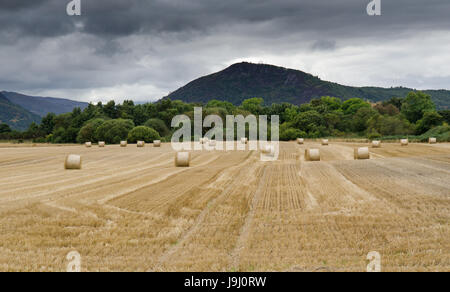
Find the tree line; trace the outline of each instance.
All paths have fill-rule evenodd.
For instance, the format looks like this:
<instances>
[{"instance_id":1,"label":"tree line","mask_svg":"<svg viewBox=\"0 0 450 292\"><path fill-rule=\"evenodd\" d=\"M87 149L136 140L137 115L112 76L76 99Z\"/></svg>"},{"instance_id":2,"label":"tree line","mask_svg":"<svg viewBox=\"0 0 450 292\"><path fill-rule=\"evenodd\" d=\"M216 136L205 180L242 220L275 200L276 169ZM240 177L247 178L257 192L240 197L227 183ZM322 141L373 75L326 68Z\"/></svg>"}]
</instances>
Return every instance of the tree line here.
<instances>
[{"instance_id":1,"label":"tree line","mask_svg":"<svg viewBox=\"0 0 450 292\"><path fill-rule=\"evenodd\" d=\"M50 113L44 117L39 125L34 123L24 132L12 131L7 124L0 124L0 140L32 140L37 143L77 143L105 141L110 144L118 144L122 140L127 140L132 143L141 140L148 142L155 140L169 141L174 130L170 127L173 116L184 114L193 118L194 107L203 107L203 116L214 114L225 120L227 115L268 115L278 115L280 119L280 140L287 141L301 137L310 138L333 137L365 137L371 139L378 139L391 136L423 135L430 131L441 140L450 141L450 110L438 111L430 96L420 92L412 92L403 98L392 98L381 103L374 104L359 98L354 98L344 101L335 97L323 97L298 106L287 103L264 105L264 100L260 98L247 99L238 107L227 101L211 100L207 104L185 103L181 101L163 100L156 103L136 104L132 101L125 101L121 104L117 104L113 101L106 103L89 104L85 109L75 108L72 112L58 115Z\"/></svg>"}]
</instances>

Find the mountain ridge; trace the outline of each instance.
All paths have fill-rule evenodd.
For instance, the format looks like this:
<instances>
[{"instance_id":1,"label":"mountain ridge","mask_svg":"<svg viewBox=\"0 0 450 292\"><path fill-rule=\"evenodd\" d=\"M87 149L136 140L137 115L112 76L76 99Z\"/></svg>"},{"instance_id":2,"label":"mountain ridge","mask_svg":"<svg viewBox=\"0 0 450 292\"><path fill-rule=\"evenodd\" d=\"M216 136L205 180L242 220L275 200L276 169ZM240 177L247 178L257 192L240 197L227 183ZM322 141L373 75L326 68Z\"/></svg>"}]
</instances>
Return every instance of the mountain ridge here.
<instances>
[{"instance_id":1,"label":"mountain ridge","mask_svg":"<svg viewBox=\"0 0 450 292\"><path fill-rule=\"evenodd\" d=\"M322 80L317 77L299 70L264 64L256 64L244 62L234 64L221 71L195 79L177 90L162 98L163 99L181 100L185 102L197 102L206 103L211 100L215 99L229 101L238 106L245 99L256 97L264 98L266 104L287 102L298 105L309 102L312 98L319 98L323 96L334 96L344 100L356 97L376 102L383 101L393 97L403 97L415 89L403 87L384 88L380 87L355 87ZM450 90L422 90L431 96L439 109L450 109Z\"/></svg>"},{"instance_id":2,"label":"mountain ridge","mask_svg":"<svg viewBox=\"0 0 450 292\"><path fill-rule=\"evenodd\" d=\"M18 105L32 113L36 114L41 117L43 117L51 112L56 114L60 114L70 112L76 107L83 109L89 105L85 102L80 102L67 99L50 97L32 96L27 95L15 92L2 91L1 93L12 103Z\"/></svg>"},{"instance_id":3,"label":"mountain ridge","mask_svg":"<svg viewBox=\"0 0 450 292\"><path fill-rule=\"evenodd\" d=\"M41 117L35 114L28 111L20 106L13 103L4 95L0 91L0 123L5 123L9 125L12 129L19 130L26 130L32 122L40 123Z\"/></svg>"}]
</instances>

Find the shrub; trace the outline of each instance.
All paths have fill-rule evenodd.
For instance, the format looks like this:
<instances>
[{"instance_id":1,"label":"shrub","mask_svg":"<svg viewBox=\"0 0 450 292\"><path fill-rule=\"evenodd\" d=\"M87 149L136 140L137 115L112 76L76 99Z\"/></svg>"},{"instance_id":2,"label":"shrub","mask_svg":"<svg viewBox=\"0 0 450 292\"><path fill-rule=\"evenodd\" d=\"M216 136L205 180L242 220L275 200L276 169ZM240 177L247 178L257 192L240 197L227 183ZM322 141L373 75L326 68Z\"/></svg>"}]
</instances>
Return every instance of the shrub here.
<instances>
[{"instance_id":1,"label":"shrub","mask_svg":"<svg viewBox=\"0 0 450 292\"><path fill-rule=\"evenodd\" d=\"M381 134L374 130L371 130L373 131L369 133L368 138L370 140L376 140L381 138L382 136Z\"/></svg>"},{"instance_id":2,"label":"shrub","mask_svg":"<svg viewBox=\"0 0 450 292\"><path fill-rule=\"evenodd\" d=\"M302 138L306 137L306 133L305 132L298 129L290 128L285 129L287 130L280 131L280 140L285 141L290 141L295 140L298 138Z\"/></svg>"},{"instance_id":3,"label":"shrub","mask_svg":"<svg viewBox=\"0 0 450 292\"><path fill-rule=\"evenodd\" d=\"M154 119L150 119L143 125L150 128L152 128L158 132L160 136L166 136L170 134L170 130L169 129L166 125L161 119L153 118Z\"/></svg>"},{"instance_id":4,"label":"shrub","mask_svg":"<svg viewBox=\"0 0 450 292\"><path fill-rule=\"evenodd\" d=\"M441 125L443 122L443 117L436 112L435 111L431 111L425 113L422 119L417 122L417 126L416 131L417 134L422 134L426 132L434 127Z\"/></svg>"},{"instance_id":5,"label":"shrub","mask_svg":"<svg viewBox=\"0 0 450 292\"><path fill-rule=\"evenodd\" d=\"M81 143L90 142L99 142L96 138L96 133L97 129L106 121L103 119L94 119L85 123L85 124L80 130L77 137L77 142Z\"/></svg>"},{"instance_id":6,"label":"shrub","mask_svg":"<svg viewBox=\"0 0 450 292\"><path fill-rule=\"evenodd\" d=\"M375 131L379 133L384 136L391 135L403 135L412 134L415 128L405 119L398 116L390 117L392 116L384 116L378 115L371 118L368 122L368 133Z\"/></svg>"},{"instance_id":7,"label":"shrub","mask_svg":"<svg viewBox=\"0 0 450 292\"><path fill-rule=\"evenodd\" d=\"M128 135L128 141L131 143L135 143L138 141L144 141L147 143L151 143L155 140L159 140L161 139L159 134L158 133L155 129L144 126L138 126L131 130Z\"/></svg>"},{"instance_id":8,"label":"shrub","mask_svg":"<svg viewBox=\"0 0 450 292\"><path fill-rule=\"evenodd\" d=\"M0 126L0 133L8 133L12 132L12 131L9 125L5 124L6 123L1 123Z\"/></svg>"},{"instance_id":9,"label":"shrub","mask_svg":"<svg viewBox=\"0 0 450 292\"><path fill-rule=\"evenodd\" d=\"M422 119L425 113L426 112L435 110L435 105L432 101L430 96L421 92L410 92L404 100L401 111L405 116L411 123L415 123L421 119Z\"/></svg>"},{"instance_id":10,"label":"shrub","mask_svg":"<svg viewBox=\"0 0 450 292\"><path fill-rule=\"evenodd\" d=\"M420 136L420 141L425 142L427 142L430 137L432 137L437 138L438 142L450 142L450 127L448 124L444 124L446 125L436 127L430 130L424 134Z\"/></svg>"},{"instance_id":11,"label":"shrub","mask_svg":"<svg viewBox=\"0 0 450 292\"><path fill-rule=\"evenodd\" d=\"M95 136L97 141L104 141L109 144L119 144L121 140L126 140L130 131L134 128L134 122L130 120L118 119L114 120L109 120L105 122L96 130L96 134Z\"/></svg>"}]
</instances>

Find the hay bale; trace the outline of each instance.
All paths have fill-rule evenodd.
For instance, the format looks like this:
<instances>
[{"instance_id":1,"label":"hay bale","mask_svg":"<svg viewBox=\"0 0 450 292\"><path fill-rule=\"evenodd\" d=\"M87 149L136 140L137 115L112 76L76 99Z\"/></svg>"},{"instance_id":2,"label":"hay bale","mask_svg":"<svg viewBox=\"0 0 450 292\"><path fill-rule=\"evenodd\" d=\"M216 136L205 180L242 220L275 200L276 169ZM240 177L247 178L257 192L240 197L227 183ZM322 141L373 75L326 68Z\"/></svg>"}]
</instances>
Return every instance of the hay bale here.
<instances>
[{"instance_id":1,"label":"hay bale","mask_svg":"<svg viewBox=\"0 0 450 292\"><path fill-rule=\"evenodd\" d=\"M370 159L370 155L369 148L367 147L362 147L358 148L355 148L354 151L354 159L357 160L361 160Z\"/></svg>"},{"instance_id":2,"label":"hay bale","mask_svg":"<svg viewBox=\"0 0 450 292\"><path fill-rule=\"evenodd\" d=\"M137 147L140 148L144 147L145 145L145 141L138 141L137 143Z\"/></svg>"},{"instance_id":3,"label":"hay bale","mask_svg":"<svg viewBox=\"0 0 450 292\"><path fill-rule=\"evenodd\" d=\"M65 169L70 170L77 170L81 169L82 165L82 161L81 156L72 154L66 156L64 165Z\"/></svg>"},{"instance_id":4,"label":"hay bale","mask_svg":"<svg viewBox=\"0 0 450 292\"><path fill-rule=\"evenodd\" d=\"M304 139L303 138L299 138L298 137L297 142L299 145L303 145L304 143Z\"/></svg>"},{"instance_id":5,"label":"hay bale","mask_svg":"<svg viewBox=\"0 0 450 292\"><path fill-rule=\"evenodd\" d=\"M408 146L409 144L409 140L407 139L401 139L400 144L401 142L401 146Z\"/></svg>"},{"instance_id":6,"label":"hay bale","mask_svg":"<svg viewBox=\"0 0 450 292\"><path fill-rule=\"evenodd\" d=\"M372 147L375 148L381 148L381 141L372 141Z\"/></svg>"},{"instance_id":7,"label":"hay bale","mask_svg":"<svg viewBox=\"0 0 450 292\"><path fill-rule=\"evenodd\" d=\"M241 138L241 143L243 144L247 144L248 143L248 139L246 138Z\"/></svg>"},{"instance_id":8,"label":"hay bale","mask_svg":"<svg viewBox=\"0 0 450 292\"><path fill-rule=\"evenodd\" d=\"M260 151L264 154L270 156L274 156L275 152L275 147L272 145L267 145Z\"/></svg>"},{"instance_id":9,"label":"hay bale","mask_svg":"<svg viewBox=\"0 0 450 292\"><path fill-rule=\"evenodd\" d=\"M329 140L327 139L323 139L322 142L322 146L328 146L329 144Z\"/></svg>"},{"instance_id":10,"label":"hay bale","mask_svg":"<svg viewBox=\"0 0 450 292\"><path fill-rule=\"evenodd\" d=\"M120 147L127 147L127 141L121 141L120 143Z\"/></svg>"},{"instance_id":11,"label":"hay bale","mask_svg":"<svg viewBox=\"0 0 450 292\"><path fill-rule=\"evenodd\" d=\"M429 144L436 144L437 142L437 138L429 138Z\"/></svg>"},{"instance_id":12,"label":"hay bale","mask_svg":"<svg viewBox=\"0 0 450 292\"><path fill-rule=\"evenodd\" d=\"M98 146L102 148L105 147L106 143L102 141L101 140L98 144Z\"/></svg>"},{"instance_id":13,"label":"hay bale","mask_svg":"<svg viewBox=\"0 0 450 292\"><path fill-rule=\"evenodd\" d=\"M188 167L190 166L191 154L190 152L177 152L175 156L175 166L178 167Z\"/></svg>"},{"instance_id":14,"label":"hay bale","mask_svg":"<svg viewBox=\"0 0 450 292\"><path fill-rule=\"evenodd\" d=\"M159 140L155 140L153 143L154 147L161 147L161 141Z\"/></svg>"},{"instance_id":15,"label":"hay bale","mask_svg":"<svg viewBox=\"0 0 450 292\"><path fill-rule=\"evenodd\" d=\"M92 146L92 142L86 142L85 144L86 148L91 148Z\"/></svg>"},{"instance_id":16,"label":"hay bale","mask_svg":"<svg viewBox=\"0 0 450 292\"><path fill-rule=\"evenodd\" d=\"M320 150L318 149L306 149L305 152L305 160L308 161L319 161L321 160L320 155Z\"/></svg>"}]
</instances>

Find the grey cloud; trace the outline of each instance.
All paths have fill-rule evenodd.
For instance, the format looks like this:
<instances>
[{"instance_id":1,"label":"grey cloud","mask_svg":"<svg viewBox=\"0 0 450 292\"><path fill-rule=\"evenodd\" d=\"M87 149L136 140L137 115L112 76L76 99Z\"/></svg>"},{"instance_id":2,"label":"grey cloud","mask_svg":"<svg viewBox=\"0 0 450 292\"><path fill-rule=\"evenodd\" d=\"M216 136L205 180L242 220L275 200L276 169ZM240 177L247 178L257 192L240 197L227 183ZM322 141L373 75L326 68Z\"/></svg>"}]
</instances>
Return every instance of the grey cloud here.
<instances>
[{"instance_id":1,"label":"grey cloud","mask_svg":"<svg viewBox=\"0 0 450 292\"><path fill-rule=\"evenodd\" d=\"M277 29L277 33L288 33L300 30L321 33L329 32L350 37L364 33L376 33L380 30L398 31L406 28L410 29L419 28L424 26L449 29L450 25L448 14L450 10L450 2L446 0L430 0L425 3L420 0L410 0L382 1L383 18L369 17L364 12L369 0L342 0L338 1L298 0L262 0L254 1L232 0L127 0L99 0L93 1L81 0L83 15L77 18L65 16L65 6L69 1L54 0L26 1L33 4L18 6L17 1L1 1L0 23L5 28L15 29L26 35L43 36L51 36L80 31L75 24L75 20L84 23L81 32L107 37L115 37L133 34L146 34L190 31L194 30L207 31L219 27L239 23L258 23L271 22ZM23 9L11 11L14 5Z\"/></svg>"},{"instance_id":2,"label":"grey cloud","mask_svg":"<svg viewBox=\"0 0 450 292\"><path fill-rule=\"evenodd\" d=\"M60 92L64 97L79 96L85 100L99 93L104 94L117 91L113 96L126 95L143 100L159 98L194 78L220 70L235 61L247 60L262 61L306 71L327 79L351 85L402 85L414 87L449 87L447 74L443 68L422 74L422 69L449 64L448 51L440 48L448 46L449 39L442 40L450 29L450 0L382 0L382 17L369 17L365 12L369 0L125 0L82 0L82 16L68 17L65 12L68 0L37 0L33 1L1 0L0 6L0 89L38 93ZM412 70L408 75L393 71L392 67ZM365 78L369 72L378 80ZM420 43L427 36L431 37L428 43ZM427 50L433 51L434 58L426 58L430 54ZM367 58L375 61L367 65ZM380 63L390 64L383 68ZM435 63L436 58L444 61Z\"/></svg>"},{"instance_id":3,"label":"grey cloud","mask_svg":"<svg viewBox=\"0 0 450 292\"><path fill-rule=\"evenodd\" d=\"M312 45L312 49L315 50L334 50L336 47L336 42L331 40L318 40Z\"/></svg>"}]
</instances>

